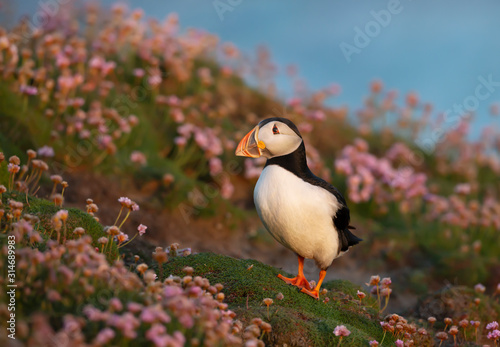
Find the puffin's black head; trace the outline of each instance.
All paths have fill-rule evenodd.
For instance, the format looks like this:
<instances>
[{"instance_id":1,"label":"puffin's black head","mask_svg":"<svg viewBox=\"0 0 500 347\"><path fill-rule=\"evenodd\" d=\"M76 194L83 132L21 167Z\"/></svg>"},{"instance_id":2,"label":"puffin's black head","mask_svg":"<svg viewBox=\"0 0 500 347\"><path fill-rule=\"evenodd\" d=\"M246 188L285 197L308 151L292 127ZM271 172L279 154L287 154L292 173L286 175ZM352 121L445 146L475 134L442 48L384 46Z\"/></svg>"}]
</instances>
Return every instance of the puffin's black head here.
<instances>
[{"instance_id":1,"label":"puffin's black head","mask_svg":"<svg viewBox=\"0 0 500 347\"><path fill-rule=\"evenodd\" d=\"M243 138L238 145L236 151L236 155L241 156L245 156L255 158L262 156L270 158L286 155L291 153L297 149L303 141L299 131L295 125L288 119L280 117L273 117L261 121L258 125Z\"/></svg>"}]
</instances>

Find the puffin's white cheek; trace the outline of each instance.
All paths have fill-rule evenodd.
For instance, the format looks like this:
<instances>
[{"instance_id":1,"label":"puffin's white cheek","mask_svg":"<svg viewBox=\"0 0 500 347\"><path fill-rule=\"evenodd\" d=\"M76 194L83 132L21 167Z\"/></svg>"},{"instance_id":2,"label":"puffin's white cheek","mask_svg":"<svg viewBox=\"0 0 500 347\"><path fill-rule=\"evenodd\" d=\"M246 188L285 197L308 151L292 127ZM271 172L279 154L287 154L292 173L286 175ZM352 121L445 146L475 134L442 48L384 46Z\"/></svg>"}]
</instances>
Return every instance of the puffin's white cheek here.
<instances>
[{"instance_id":1,"label":"puffin's white cheek","mask_svg":"<svg viewBox=\"0 0 500 347\"><path fill-rule=\"evenodd\" d=\"M302 139L298 137L294 136L286 135L277 135L271 140L269 140L269 143L266 143L266 148L274 158L276 156L281 156L289 154L293 152L298 148L302 141Z\"/></svg>"}]
</instances>

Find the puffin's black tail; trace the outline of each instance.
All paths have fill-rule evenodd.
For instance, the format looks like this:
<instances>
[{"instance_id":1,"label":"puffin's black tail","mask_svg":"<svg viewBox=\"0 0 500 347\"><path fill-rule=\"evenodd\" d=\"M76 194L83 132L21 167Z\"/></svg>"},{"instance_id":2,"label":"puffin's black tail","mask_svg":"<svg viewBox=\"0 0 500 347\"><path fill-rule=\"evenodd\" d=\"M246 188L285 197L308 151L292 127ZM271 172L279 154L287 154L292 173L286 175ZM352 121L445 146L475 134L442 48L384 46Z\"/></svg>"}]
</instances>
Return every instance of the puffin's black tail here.
<instances>
[{"instance_id":1,"label":"puffin's black tail","mask_svg":"<svg viewBox=\"0 0 500 347\"><path fill-rule=\"evenodd\" d=\"M345 252L346 251L352 246L358 244L358 243L363 240L359 238L352 233L351 233L349 229L354 229L356 228L352 226L348 226L345 230L339 232L339 242L340 240L339 246L340 250Z\"/></svg>"}]
</instances>

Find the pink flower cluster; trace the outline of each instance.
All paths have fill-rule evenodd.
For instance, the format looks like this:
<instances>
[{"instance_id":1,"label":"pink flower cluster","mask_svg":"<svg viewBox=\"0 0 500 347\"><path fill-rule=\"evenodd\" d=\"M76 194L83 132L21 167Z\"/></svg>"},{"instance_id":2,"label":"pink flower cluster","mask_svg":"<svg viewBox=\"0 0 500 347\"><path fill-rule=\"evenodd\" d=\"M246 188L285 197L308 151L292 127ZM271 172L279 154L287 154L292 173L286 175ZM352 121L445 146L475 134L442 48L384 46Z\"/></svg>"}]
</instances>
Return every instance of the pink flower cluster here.
<instances>
[{"instance_id":1,"label":"pink flower cluster","mask_svg":"<svg viewBox=\"0 0 500 347\"><path fill-rule=\"evenodd\" d=\"M491 197L486 197L482 204L476 199L461 197L457 195L452 195L447 198L439 195L429 194L425 199L428 205L428 211L427 218L431 220L438 220L450 226L457 226L463 228L477 227L484 228L492 228L495 230L500 230L500 202Z\"/></svg>"},{"instance_id":2,"label":"pink flower cluster","mask_svg":"<svg viewBox=\"0 0 500 347\"><path fill-rule=\"evenodd\" d=\"M430 340L425 329L422 328L417 330L417 326L413 323L409 323L408 320L401 316L396 314L391 314L386 316L384 320L379 322L384 332L384 336L381 342L374 340L369 342L370 346L378 346L383 344L386 333L391 333L396 338L395 342L396 346L425 346L429 345Z\"/></svg>"},{"instance_id":3,"label":"pink flower cluster","mask_svg":"<svg viewBox=\"0 0 500 347\"><path fill-rule=\"evenodd\" d=\"M232 75L226 71L242 70L243 60L238 61L239 50L231 43L219 44L216 36L202 30L192 29L180 33L178 16L174 13L161 20L144 20L142 10L131 10L122 6L114 6L109 12L94 5L88 5L84 11L74 14L67 8L54 14L26 40L22 40L27 23L23 22L9 31L0 28L0 69L3 79L11 85L13 92L24 96L25 105L44 110L46 122L52 124L51 140L60 159L68 162L71 167L88 164L96 165L131 144L133 133L141 118L133 114L141 104L151 100L154 104L153 116L165 121L158 127L163 134L178 132L180 137L166 136L161 139L163 148L177 147L182 150L192 136L197 150L201 149L207 159L220 157L226 148L234 152L233 134L222 137L221 124L226 116L239 112L236 102L227 96L217 99L215 93L208 90L220 80L211 66L197 66L201 62L219 55L226 68L222 78ZM128 154L131 162L143 166L148 164L144 153L133 149ZM208 88L206 93L187 93L185 87L189 80ZM191 168L193 162L199 166L197 153L183 152L185 166ZM68 154L60 145L78 141L79 153ZM225 183L224 196L231 196L230 184ZM134 56L131 68L122 60ZM85 23L86 27L80 30L75 29L76 23ZM54 156L54 151L38 155ZM85 153L83 154L81 143L85 143ZM86 17L76 19L76 15Z\"/></svg>"},{"instance_id":4,"label":"pink flower cluster","mask_svg":"<svg viewBox=\"0 0 500 347\"><path fill-rule=\"evenodd\" d=\"M186 123L182 125L176 129L180 136L176 137L175 142L179 145L186 144L191 137L193 137L195 142L204 152L206 157L209 158L222 154L223 150L222 142L221 141L215 132L215 130L209 127L201 128L190 123Z\"/></svg>"},{"instance_id":5,"label":"pink flower cluster","mask_svg":"<svg viewBox=\"0 0 500 347\"><path fill-rule=\"evenodd\" d=\"M348 195L349 199L356 203L366 202L372 199L379 205L384 206L391 202L399 202L403 212L408 212L428 191L426 184L427 178L426 174L415 172L412 166L406 165L398 168L395 161L403 154L410 150L406 146L400 143L396 144L392 147L388 151L384 157L379 158L368 152L369 148L367 142L359 138L354 141L354 145L348 145L342 151L341 155L335 162L335 167L337 172L348 177Z\"/></svg>"},{"instance_id":6,"label":"pink flower cluster","mask_svg":"<svg viewBox=\"0 0 500 347\"><path fill-rule=\"evenodd\" d=\"M424 206L428 221L436 220L451 226L457 226L463 228L475 226L500 230L500 202L490 195L486 196L482 203L472 196L474 189L470 183L457 184L454 189L455 193L447 197L436 193L432 193L426 174L415 170L411 165L405 164L415 157L415 153L402 143L396 143L380 158L368 152L368 144L363 139L356 139L353 145L349 145L344 148L340 157L335 161L335 165L337 173L347 176L348 190L348 198L355 203L374 201L378 206L380 212L386 212L388 203L397 203L400 211L405 214L411 212L419 214Z\"/></svg>"},{"instance_id":7,"label":"pink flower cluster","mask_svg":"<svg viewBox=\"0 0 500 347\"><path fill-rule=\"evenodd\" d=\"M163 282L158 281L155 272L143 269L145 264L137 265L137 271L142 275L142 279L120 260L110 265L103 254L95 251L90 236L85 235L75 240L70 240L63 244L49 240L44 251L31 247L23 236L33 230L31 223L24 219L13 226L13 233L19 234L16 251L17 283L21 292L17 307L26 307L45 313L27 317L22 309L16 312L17 326L16 337L22 341L36 339L37 343L50 344L64 337L78 345L85 346L84 340L91 341L89 345L100 346L137 341L149 342L156 346L183 346L187 343L196 344L195 339L202 339L206 345L240 346L244 342L241 337L243 330L241 322L235 319L235 315L221 299L222 285L211 285L207 279L198 276L170 277ZM81 312L61 314L52 310L52 304L61 307L83 307ZM96 304L90 298L105 292L108 299L102 299ZM0 305L0 315L3 320L8 307L4 303ZM248 343L256 343L261 330L256 336L245 338ZM57 320L62 320L62 328L55 330ZM5 266L6 257L0 259L0 266ZM186 336L192 336L195 340L188 341Z\"/></svg>"},{"instance_id":8,"label":"pink flower cluster","mask_svg":"<svg viewBox=\"0 0 500 347\"><path fill-rule=\"evenodd\" d=\"M486 329L488 330L487 338L494 341L495 341L496 344L499 339L500 341L500 334L499 325L497 321L494 321L486 325Z\"/></svg>"}]
</instances>

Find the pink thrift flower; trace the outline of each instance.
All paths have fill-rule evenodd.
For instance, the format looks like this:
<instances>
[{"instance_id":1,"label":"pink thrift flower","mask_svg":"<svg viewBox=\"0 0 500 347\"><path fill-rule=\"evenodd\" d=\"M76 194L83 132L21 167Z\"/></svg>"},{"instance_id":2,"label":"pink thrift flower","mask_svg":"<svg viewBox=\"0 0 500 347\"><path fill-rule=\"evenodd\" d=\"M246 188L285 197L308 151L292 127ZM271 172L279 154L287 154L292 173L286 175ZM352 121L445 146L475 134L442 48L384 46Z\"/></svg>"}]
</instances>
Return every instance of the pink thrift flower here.
<instances>
[{"instance_id":1,"label":"pink thrift flower","mask_svg":"<svg viewBox=\"0 0 500 347\"><path fill-rule=\"evenodd\" d=\"M64 75L58 77L58 84L62 91L67 92L73 88L76 84L74 79L73 76L64 76Z\"/></svg>"},{"instance_id":2,"label":"pink thrift flower","mask_svg":"<svg viewBox=\"0 0 500 347\"><path fill-rule=\"evenodd\" d=\"M199 68L197 72L199 77L201 81L204 85L209 85L213 82L210 69L206 67L201 67L203 68Z\"/></svg>"},{"instance_id":3,"label":"pink thrift flower","mask_svg":"<svg viewBox=\"0 0 500 347\"><path fill-rule=\"evenodd\" d=\"M476 284L474 287L475 292L480 293L484 293L486 289L485 286L479 283L480 284Z\"/></svg>"},{"instance_id":4,"label":"pink thrift flower","mask_svg":"<svg viewBox=\"0 0 500 347\"><path fill-rule=\"evenodd\" d=\"M90 138L91 133L90 132L88 129L82 129L79 133L79 137L82 139L86 139Z\"/></svg>"},{"instance_id":5,"label":"pink thrift flower","mask_svg":"<svg viewBox=\"0 0 500 347\"><path fill-rule=\"evenodd\" d=\"M144 166L147 164L147 159L145 155L142 152L138 151L133 151L130 156L130 160L134 163Z\"/></svg>"},{"instance_id":6,"label":"pink thrift flower","mask_svg":"<svg viewBox=\"0 0 500 347\"><path fill-rule=\"evenodd\" d=\"M182 137L189 138L194 131L195 130L195 126L189 123L185 123L177 128L177 131Z\"/></svg>"},{"instance_id":7,"label":"pink thrift flower","mask_svg":"<svg viewBox=\"0 0 500 347\"><path fill-rule=\"evenodd\" d=\"M171 95L167 97L167 101L168 105L173 107L180 106L180 99L175 95Z\"/></svg>"},{"instance_id":8,"label":"pink thrift flower","mask_svg":"<svg viewBox=\"0 0 500 347\"><path fill-rule=\"evenodd\" d=\"M99 332L96 337L94 341L97 345L105 345L109 343L115 336L115 332L110 328L105 328Z\"/></svg>"},{"instance_id":9,"label":"pink thrift flower","mask_svg":"<svg viewBox=\"0 0 500 347\"><path fill-rule=\"evenodd\" d=\"M133 75L136 77L141 78L145 76L145 72L144 69L141 68L137 68L133 70Z\"/></svg>"},{"instance_id":10,"label":"pink thrift flower","mask_svg":"<svg viewBox=\"0 0 500 347\"><path fill-rule=\"evenodd\" d=\"M40 148L39 148L37 152L39 156L48 157L53 157L55 154L53 148L48 146L44 146Z\"/></svg>"},{"instance_id":11,"label":"pink thrift flower","mask_svg":"<svg viewBox=\"0 0 500 347\"><path fill-rule=\"evenodd\" d=\"M224 77L228 77L232 75L233 71L232 71L231 67L227 66L223 66L221 69L221 72Z\"/></svg>"},{"instance_id":12,"label":"pink thrift flower","mask_svg":"<svg viewBox=\"0 0 500 347\"><path fill-rule=\"evenodd\" d=\"M9 48L10 44L10 42L7 36L3 35L4 36L0 36L0 50L3 50Z\"/></svg>"},{"instance_id":13,"label":"pink thrift flower","mask_svg":"<svg viewBox=\"0 0 500 347\"><path fill-rule=\"evenodd\" d=\"M113 61L108 61L110 62L106 62L102 65L101 69L103 76L105 76L109 74L111 72L116 68L116 63Z\"/></svg>"},{"instance_id":14,"label":"pink thrift flower","mask_svg":"<svg viewBox=\"0 0 500 347\"><path fill-rule=\"evenodd\" d=\"M185 119L185 117L183 113L180 109L176 108L172 110L171 109L170 114L175 122L178 123L182 123Z\"/></svg>"},{"instance_id":15,"label":"pink thrift flower","mask_svg":"<svg viewBox=\"0 0 500 347\"><path fill-rule=\"evenodd\" d=\"M156 312L156 318L160 321L164 323L167 323L171 322L171 318L166 312L161 309Z\"/></svg>"},{"instance_id":16,"label":"pink thrift flower","mask_svg":"<svg viewBox=\"0 0 500 347\"><path fill-rule=\"evenodd\" d=\"M137 336L137 331L136 333L135 329L123 329L122 332L125 338L129 339L131 340L136 338Z\"/></svg>"},{"instance_id":17,"label":"pink thrift flower","mask_svg":"<svg viewBox=\"0 0 500 347\"><path fill-rule=\"evenodd\" d=\"M98 56L91 58L89 62L89 67L93 69L101 69L104 63L105 63L104 59Z\"/></svg>"},{"instance_id":18,"label":"pink thrift flower","mask_svg":"<svg viewBox=\"0 0 500 347\"><path fill-rule=\"evenodd\" d=\"M144 308L140 316L140 320L147 323L153 323L156 319L156 317L152 309L153 308L147 307L145 308Z\"/></svg>"},{"instance_id":19,"label":"pink thrift flower","mask_svg":"<svg viewBox=\"0 0 500 347\"><path fill-rule=\"evenodd\" d=\"M196 142L202 149L208 147L209 143L209 138L207 134L202 130L196 127L194 137Z\"/></svg>"},{"instance_id":20,"label":"pink thrift flower","mask_svg":"<svg viewBox=\"0 0 500 347\"><path fill-rule=\"evenodd\" d=\"M128 120L130 126L132 127L136 126L139 122L139 121L138 117L134 115L130 115L127 120Z\"/></svg>"},{"instance_id":21,"label":"pink thrift flower","mask_svg":"<svg viewBox=\"0 0 500 347\"><path fill-rule=\"evenodd\" d=\"M159 86L162 81L162 79L160 75L156 74L154 75L153 75L148 78L148 82L152 87L156 87Z\"/></svg>"},{"instance_id":22,"label":"pink thrift flower","mask_svg":"<svg viewBox=\"0 0 500 347\"><path fill-rule=\"evenodd\" d=\"M462 183L464 184L459 184L455 186L454 190L456 194L469 195L471 192L471 185L467 183Z\"/></svg>"},{"instance_id":23,"label":"pink thrift flower","mask_svg":"<svg viewBox=\"0 0 500 347\"><path fill-rule=\"evenodd\" d=\"M500 338L500 330L494 330L490 332L489 332L487 336L488 339L496 341Z\"/></svg>"},{"instance_id":24,"label":"pink thrift flower","mask_svg":"<svg viewBox=\"0 0 500 347\"><path fill-rule=\"evenodd\" d=\"M368 151L369 147L368 143L363 139L359 138L356 138L354 141L354 146L361 152L366 152Z\"/></svg>"},{"instance_id":25,"label":"pink thrift flower","mask_svg":"<svg viewBox=\"0 0 500 347\"><path fill-rule=\"evenodd\" d=\"M389 297L392 292L392 289L387 287L385 287L380 290L380 296L385 297Z\"/></svg>"},{"instance_id":26,"label":"pink thrift flower","mask_svg":"<svg viewBox=\"0 0 500 347\"><path fill-rule=\"evenodd\" d=\"M120 117L119 122L120 130L125 133L130 133L131 129L131 126L128 120L121 118Z\"/></svg>"},{"instance_id":27,"label":"pink thrift flower","mask_svg":"<svg viewBox=\"0 0 500 347\"><path fill-rule=\"evenodd\" d=\"M70 61L66 56L66 55L60 53L60 54L57 55L56 60L56 65L60 68L65 68L69 66L70 65Z\"/></svg>"},{"instance_id":28,"label":"pink thrift flower","mask_svg":"<svg viewBox=\"0 0 500 347\"><path fill-rule=\"evenodd\" d=\"M23 94L33 96L31 95L36 95L38 94L38 90L36 87L32 86L22 85L20 88L20 92Z\"/></svg>"},{"instance_id":29,"label":"pink thrift flower","mask_svg":"<svg viewBox=\"0 0 500 347\"><path fill-rule=\"evenodd\" d=\"M101 311L98 309L90 305L88 305L84 307L83 312L87 317L90 321L99 321L101 316Z\"/></svg>"},{"instance_id":30,"label":"pink thrift flower","mask_svg":"<svg viewBox=\"0 0 500 347\"><path fill-rule=\"evenodd\" d=\"M289 106L293 107L300 106L302 102L303 101L299 98L294 97L294 98L289 99L288 102L287 102Z\"/></svg>"},{"instance_id":31,"label":"pink thrift flower","mask_svg":"<svg viewBox=\"0 0 500 347\"><path fill-rule=\"evenodd\" d=\"M118 311L121 311L123 308L123 306L119 298L113 297L115 298L111 298L109 304L110 308L112 308L114 312Z\"/></svg>"},{"instance_id":32,"label":"pink thrift flower","mask_svg":"<svg viewBox=\"0 0 500 347\"><path fill-rule=\"evenodd\" d=\"M121 243L127 241L129 238L128 234L126 234L122 232L119 232L121 233L116 236L116 237L119 243Z\"/></svg>"},{"instance_id":33,"label":"pink thrift flower","mask_svg":"<svg viewBox=\"0 0 500 347\"><path fill-rule=\"evenodd\" d=\"M138 231L140 236L141 236L146 233L147 226L146 226L142 224L141 223L138 227Z\"/></svg>"},{"instance_id":34,"label":"pink thrift flower","mask_svg":"<svg viewBox=\"0 0 500 347\"><path fill-rule=\"evenodd\" d=\"M209 159L209 167L210 175L213 176L214 176L222 172L223 171L222 162L220 158L216 157Z\"/></svg>"},{"instance_id":35,"label":"pink thrift flower","mask_svg":"<svg viewBox=\"0 0 500 347\"><path fill-rule=\"evenodd\" d=\"M305 122L303 122L297 125L298 128L301 133L308 133L312 132L312 131L314 127L312 124Z\"/></svg>"},{"instance_id":36,"label":"pink thrift flower","mask_svg":"<svg viewBox=\"0 0 500 347\"><path fill-rule=\"evenodd\" d=\"M245 178L249 179L258 178L260 175L263 169L263 167L258 165L258 160L245 159L244 163L245 169Z\"/></svg>"},{"instance_id":37,"label":"pink thrift flower","mask_svg":"<svg viewBox=\"0 0 500 347\"><path fill-rule=\"evenodd\" d=\"M53 290L49 290L47 293L47 296L48 300L54 302L59 301L61 300L61 296L58 291Z\"/></svg>"},{"instance_id":38,"label":"pink thrift flower","mask_svg":"<svg viewBox=\"0 0 500 347\"><path fill-rule=\"evenodd\" d=\"M229 178L225 178L222 183L221 196L225 199L229 199L232 195L234 191L234 187L230 181Z\"/></svg>"},{"instance_id":39,"label":"pink thrift flower","mask_svg":"<svg viewBox=\"0 0 500 347\"><path fill-rule=\"evenodd\" d=\"M181 295L183 292L183 291L180 287L174 286L166 286L164 290L164 295L166 298L170 298Z\"/></svg>"},{"instance_id":40,"label":"pink thrift flower","mask_svg":"<svg viewBox=\"0 0 500 347\"><path fill-rule=\"evenodd\" d=\"M183 333L179 331L175 331L173 335L172 344L173 346L177 346L180 347L184 346L186 341Z\"/></svg>"},{"instance_id":41,"label":"pink thrift flower","mask_svg":"<svg viewBox=\"0 0 500 347\"><path fill-rule=\"evenodd\" d=\"M127 312L122 315L123 316L118 316L115 322L115 325L124 335L125 336L129 338L135 338L137 334L135 330L140 324L140 322L132 313L128 312Z\"/></svg>"},{"instance_id":42,"label":"pink thrift flower","mask_svg":"<svg viewBox=\"0 0 500 347\"><path fill-rule=\"evenodd\" d=\"M20 171L20 166L18 165L14 165L16 164L9 163L8 166L8 172L15 174L16 173Z\"/></svg>"},{"instance_id":43,"label":"pink thrift flower","mask_svg":"<svg viewBox=\"0 0 500 347\"><path fill-rule=\"evenodd\" d=\"M185 137L179 136L177 137L175 137L174 142L177 146L182 147L184 147L187 143L187 139Z\"/></svg>"},{"instance_id":44,"label":"pink thrift flower","mask_svg":"<svg viewBox=\"0 0 500 347\"><path fill-rule=\"evenodd\" d=\"M156 323L152 325L151 328L146 331L146 335L145 335L148 340L155 341L160 335L164 335L166 333L166 329L164 325Z\"/></svg>"},{"instance_id":45,"label":"pink thrift flower","mask_svg":"<svg viewBox=\"0 0 500 347\"><path fill-rule=\"evenodd\" d=\"M188 291L188 295L191 297L197 297L201 296L202 292L203 292L201 288L197 286L191 286Z\"/></svg>"},{"instance_id":46,"label":"pink thrift flower","mask_svg":"<svg viewBox=\"0 0 500 347\"><path fill-rule=\"evenodd\" d=\"M187 313L183 313L180 317L177 317L179 321L183 326L184 328L189 329L193 327L194 325L194 320L192 315Z\"/></svg>"},{"instance_id":47,"label":"pink thrift flower","mask_svg":"<svg viewBox=\"0 0 500 347\"><path fill-rule=\"evenodd\" d=\"M141 311L143 307L143 305L135 302L130 302L127 304L127 308L130 312L135 313L137 313Z\"/></svg>"},{"instance_id":48,"label":"pink thrift flower","mask_svg":"<svg viewBox=\"0 0 500 347\"><path fill-rule=\"evenodd\" d=\"M499 328L499 325L497 321L493 321L493 322L487 324L486 329L489 330L494 330Z\"/></svg>"},{"instance_id":49,"label":"pink thrift flower","mask_svg":"<svg viewBox=\"0 0 500 347\"><path fill-rule=\"evenodd\" d=\"M132 201L132 200L127 197L120 197L118 200L118 201L122 206L127 207L131 207L133 202Z\"/></svg>"},{"instance_id":50,"label":"pink thrift flower","mask_svg":"<svg viewBox=\"0 0 500 347\"><path fill-rule=\"evenodd\" d=\"M342 159L337 159L335 162L335 166L336 172L342 174L346 176L348 176L352 175L353 171L353 170L348 159L340 158Z\"/></svg>"},{"instance_id":51,"label":"pink thrift flower","mask_svg":"<svg viewBox=\"0 0 500 347\"><path fill-rule=\"evenodd\" d=\"M319 110L318 110L307 113L306 116L307 118L316 121L323 121L327 118L326 117L323 111Z\"/></svg>"},{"instance_id":52,"label":"pink thrift flower","mask_svg":"<svg viewBox=\"0 0 500 347\"><path fill-rule=\"evenodd\" d=\"M154 345L155 346L173 346L171 343L171 339L169 335L165 334L159 334L157 335L149 335L152 336L151 342L152 341Z\"/></svg>"},{"instance_id":53,"label":"pink thrift flower","mask_svg":"<svg viewBox=\"0 0 500 347\"><path fill-rule=\"evenodd\" d=\"M68 211L66 210L59 210L57 213L56 211L55 218L65 221L63 220L67 220L68 216Z\"/></svg>"},{"instance_id":54,"label":"pink thrift flower","mask_svg":"<svg viewBox=\"0 0 500 347\"><path fill-rule=\"evenodd\" d=\"M345 336L349 336L351 332L343 325L342 325L335 327L334 332L335 336L340 336L344 337Z\"/></svg>"},{"instance_id":55,"label":"pink thrift flower","mask_svg":"<svg viewBox=\"0 0 500 347\"><path fill-rule=\"evenodd\" d=\"M392 282L390 278L388 277L381 279L380 285L383 287L388 287L390 286Z\"/></svg>"}]
</instances>

